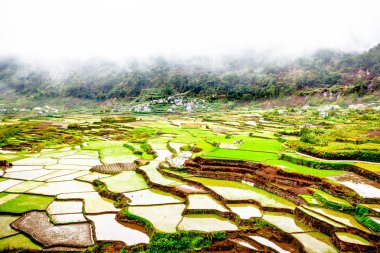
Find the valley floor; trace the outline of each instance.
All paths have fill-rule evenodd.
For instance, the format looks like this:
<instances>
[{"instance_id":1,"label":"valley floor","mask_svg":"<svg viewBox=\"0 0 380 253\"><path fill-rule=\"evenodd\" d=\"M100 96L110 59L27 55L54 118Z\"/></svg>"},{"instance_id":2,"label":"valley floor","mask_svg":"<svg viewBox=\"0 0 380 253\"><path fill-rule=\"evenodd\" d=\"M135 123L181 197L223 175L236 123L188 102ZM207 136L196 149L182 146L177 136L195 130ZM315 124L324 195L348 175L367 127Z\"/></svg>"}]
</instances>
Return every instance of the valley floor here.
<instances>
[{"instance_id":1,"label":"valley floor","mask_svg":"<svg viewBox=\"0 0 380 253\"><path fill-rule=\"evenodd\" d=\"M0 160L7 161L0 176L0 251L16 251L23 249L41 251L132 252L181 252L192 251L215 252L322 252L376 252L380 246L380 165L379 160L380 144L369 142L354 144L349 140L339 142L332 139L331 127L340 128L345 124L338 121L327 122L331 128L318 128L317 122L326 122L317 117L284 116L288 121L276 121L275 116L264 111L236 111L216 114L212 116L199 114L188 117L179 115L141 115L127 120L121 116L103 117L92 115L66 115L61 118L37 119L27 123L15 119L0 124L7 132L7 125L25 124L21 130L7 139L8 144L0 152ZM324 146L305 142L302 130L306 122L312 122L314 138L328 138L328 144ZM338 158L344 153L350 158L353 150L370 153L358 156L360 159L328 159L321 154L331 153L333 148ZM16 151L17 144L25 141L22 130L32 145ZM303 145L311 145L307 152L302 152ZM46 135L52 128L56 129L53 135ZM78 143L69 138L78 135ZM368 122L376 129L378 123ZM42 149L34 149L39 145L45 145ZM353 127L353 121L346 127Z\"/></svg>"}]
</instances>

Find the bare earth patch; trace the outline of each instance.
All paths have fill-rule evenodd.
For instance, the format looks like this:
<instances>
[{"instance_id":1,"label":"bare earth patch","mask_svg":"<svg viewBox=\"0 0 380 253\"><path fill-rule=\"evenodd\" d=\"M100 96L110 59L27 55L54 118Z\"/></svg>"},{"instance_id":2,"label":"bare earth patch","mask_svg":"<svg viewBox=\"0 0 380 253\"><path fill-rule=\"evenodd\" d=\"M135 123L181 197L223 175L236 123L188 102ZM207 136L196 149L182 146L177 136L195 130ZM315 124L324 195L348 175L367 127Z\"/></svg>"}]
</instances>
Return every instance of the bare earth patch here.
<instances>
[{"instance_id":1,"label":"bare earth patch","mask_svg":"<svg viewBox=\"0 0 380 253\"><path fill-rule=\"evenodd\" d=\"M128 171L133 170L137 168L136 164L132 163L115 163L113 164L99 165L95 166L90 169L91 172L96 172L106 174L117 174L122 172L123 171Z\"/></svg>"},{"instance_id":2,"label":"bare earth patch","mask_svg":"<svg viewBox=\"0 0 380 253\"><path fill-rule=\"evenodd\" d=\"M91 245L95 242L93 242L91 227L90 223L83 223L63 225L55 226L49 222L49 218L45 212L32 211L32 212L27 213L17 220L11 224L12 226L28 234L46 247L59 246L82 247L86 247Z\"/></svg>"}]
</instances>

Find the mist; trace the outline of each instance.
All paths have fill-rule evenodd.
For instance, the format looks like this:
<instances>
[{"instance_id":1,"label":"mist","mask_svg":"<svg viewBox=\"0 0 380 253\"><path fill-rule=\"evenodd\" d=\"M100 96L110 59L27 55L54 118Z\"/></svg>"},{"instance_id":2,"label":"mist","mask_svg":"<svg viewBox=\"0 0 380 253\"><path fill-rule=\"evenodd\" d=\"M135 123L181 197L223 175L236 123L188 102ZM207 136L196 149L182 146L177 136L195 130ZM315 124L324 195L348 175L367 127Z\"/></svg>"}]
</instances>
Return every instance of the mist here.
<instances>
[{"instance_id":1,"label":"mist","mask_svg":"<svg viewBox=\"0 0 380 253\"><path fill-rule=\"evenodd\" d=\"M1 0L0 5L0 56L14 56L29 61L50 64L64 62L84 62L94 58L120 62L146 59L150 57L185 58L207 57L212 59L229 55L244 55L248 52L271 55L273 57L297 57L311 53L321 48L349 52L361 52L370 48L380 42L380 16L377 12L380 8L380 0L338 0L334 1L320 0L305 1L301 0L284 1L280 0L256 1L244 0L137 0L133 1L115 0L108 1L102 0Z\"/></svg>"}]
</instances>

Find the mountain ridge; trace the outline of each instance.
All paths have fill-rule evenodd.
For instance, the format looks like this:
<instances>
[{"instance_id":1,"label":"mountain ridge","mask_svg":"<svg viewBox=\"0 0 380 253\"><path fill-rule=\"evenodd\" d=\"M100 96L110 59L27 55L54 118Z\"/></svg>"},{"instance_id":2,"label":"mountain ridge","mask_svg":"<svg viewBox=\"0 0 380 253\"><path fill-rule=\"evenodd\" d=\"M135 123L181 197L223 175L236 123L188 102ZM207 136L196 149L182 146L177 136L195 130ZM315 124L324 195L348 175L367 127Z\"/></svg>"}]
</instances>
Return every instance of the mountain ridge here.
<instances>
[{"instance_id":1,"label":"mountain ridge","mask_svg":"<svg viewBox=\"0 0 380 253\"><path fill-rule=\"evenodd\" d=\"M54 76L52 71L43 67L36 67L22 62L15 58L0 58L0 89L4 95L8 91L33 99L70 97L74 98L94 100L100 102L112 99L131 101L144 101L177 94L184 94L191 97L199 97L209 100L221 99L231 101L261 101L292 96L307 96L326 93L336 96L362 96L370 94L378 95L378 89L380 85L380 44L362 53L344 53L327 50L319 50L311 56L282 61L267 59L262 56L240 56L224 58L219 65L210 63L208 59L202 58L192 61L176 61L159 57L147 63L134 61L127 66L122 66L111 62L103 61L97 61L76 65L64 72L58 77Z\"/></svg>"}]
</instances>

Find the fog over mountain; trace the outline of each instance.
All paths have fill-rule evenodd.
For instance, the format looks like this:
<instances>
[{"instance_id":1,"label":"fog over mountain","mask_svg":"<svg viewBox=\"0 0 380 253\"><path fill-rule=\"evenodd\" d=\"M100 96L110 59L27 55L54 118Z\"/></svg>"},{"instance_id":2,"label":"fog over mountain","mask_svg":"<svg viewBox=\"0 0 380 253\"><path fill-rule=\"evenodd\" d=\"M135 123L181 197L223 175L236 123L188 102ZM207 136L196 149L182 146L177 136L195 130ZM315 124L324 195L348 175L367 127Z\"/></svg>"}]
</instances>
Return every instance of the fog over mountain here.
<instances>
[{"instance_id":1,"label":"fog over mountain","mask_svg":"<svg viewBox=\"0 0 380 253\"><path fill-rule=\"evenodd\" d=\"M121 62L160 56L167 58L188 58L202 56L214 58L226 55L239 55L251 52L267 53L274 57L282 56L293 57L311 53L321 48L347 52L361 52L374 46L380 42L380 17L378 13L380 2L376 0L314 0L308 1L298 0L284 1L278 0L260 1L238 0L164 0L160 1L150 0L129 1L117 0L59 0L55 1L45 0L1 0L0 5L0 56L16 56L28 61L50 64L54 63L80 61L97 58Z\"/></svg>"},{"instance_id":2,"label":"fog over mountain","mask_svg":"<svg viewBox=\"0 0 380 253\"><path fill-rule=\"evenodd\" d=\"M1 0L0 5L0 95L5 98L23 96L39 101L45 98L73 98L103 101L112 99L121 100L146 100L178 94L209 99L223 99L239 101L265 100L296 96L303 96L327 94L333 99L346 95L362 96L376 94L380 85L380 18L378 14L380 4L379 0L337 0L333 1L321 0L258 1L238 0L127 0L79 0Z\"/></svg>"}]
</instances>

